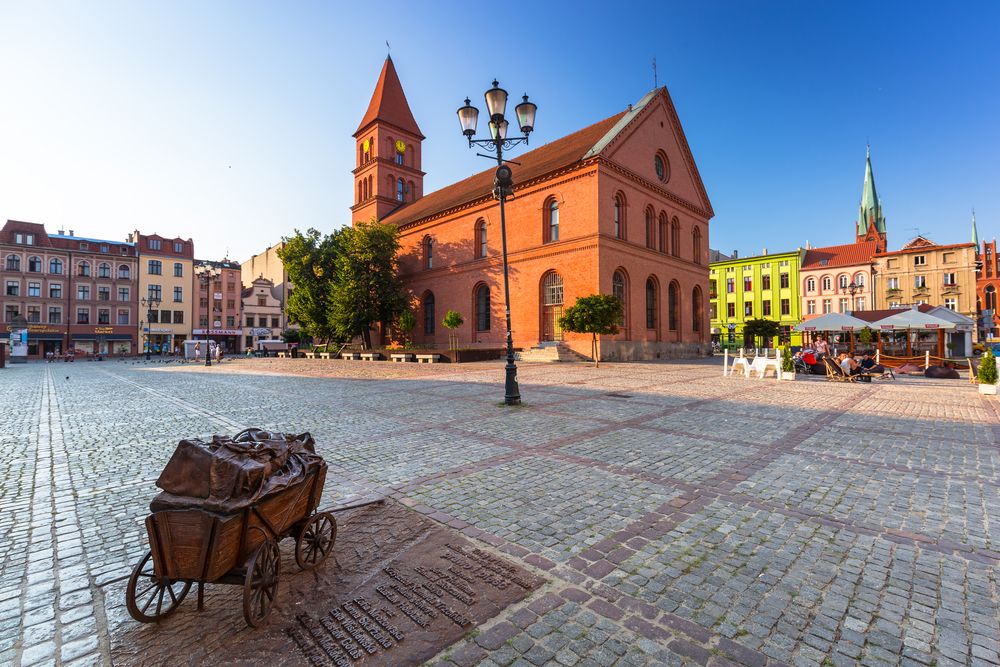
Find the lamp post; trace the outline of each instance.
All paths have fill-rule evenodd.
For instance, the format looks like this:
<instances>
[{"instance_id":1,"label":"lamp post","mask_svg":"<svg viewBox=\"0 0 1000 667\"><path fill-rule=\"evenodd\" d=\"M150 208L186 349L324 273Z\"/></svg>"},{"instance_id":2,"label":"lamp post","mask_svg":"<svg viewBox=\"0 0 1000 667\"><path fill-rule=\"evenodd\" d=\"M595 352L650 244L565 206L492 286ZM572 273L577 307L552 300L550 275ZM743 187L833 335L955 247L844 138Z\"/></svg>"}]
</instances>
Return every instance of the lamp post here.
<instances>
[{"instance_id":1,"label":"lamp post","mask_svg":"<svg viewBox=\"0 0 1000 667\"><path fill-rule=\"evenodd\" d=\"M140 300L141 305L146 308L147 318L147 328L144 345L146 361L150 361L150 356L151 352L150 348L151 320L151 312L159 307L161 303L161 299L151 296L145 297Z\"/></svg>"},{"instance_id":2,"label":"lamp post","mask_svg":"<svg viewBox=\"0 0 1000 667\"><path fill-rule=\"evenodd\" d=\"M210 335L211 329L212 315L211 282L215 274L211 268L206 268L203 272L198 274L199 278L199 282L205 286L206 298L206 307L205 348L205 366L211 367Z\"/></svg>"},{"instance_id":3,"label":"lamp post","mask_svg":"<svg viewBox=\"0 0 1000 667\"><path fill-rule=\"evenodd\" d=\"M849 293L851 298L851 311L852 315L856 309L855 294L861 290L862 286L857 284L853 281L848 285L841 288L841 293Z\"/></svg>"},{"instance_id":4,"label":"lamp post","mask_svg":"<svg viewBox=\"0 0 1000 667\"><path fill-rule=\"evenodd\" d=\"M513 193L512 169L504 162L503 151L523 143L527 145L529 136L534 127L537 105L529 101L526 93L522 98L522 102L515 107L515 112L522 136L507 137L509 123L505 118L505 114L508 95L506 90L499 87L498 81L494 80L490 89L486 91L484 96L489 116L489 128L491 137L487 139L475 139L479 110L471 104L469 98L465 98L465 104L457 111L463 134L468 140L469 147L478 146L490 149L495 155L478 155L497 160L493 194L499 202L506 325L506 341L507 361L505 367L505 405L516 405L520 403L520 398L512 339L509 279L505 218L505 199Z\"/></svg>"}]
</instances>

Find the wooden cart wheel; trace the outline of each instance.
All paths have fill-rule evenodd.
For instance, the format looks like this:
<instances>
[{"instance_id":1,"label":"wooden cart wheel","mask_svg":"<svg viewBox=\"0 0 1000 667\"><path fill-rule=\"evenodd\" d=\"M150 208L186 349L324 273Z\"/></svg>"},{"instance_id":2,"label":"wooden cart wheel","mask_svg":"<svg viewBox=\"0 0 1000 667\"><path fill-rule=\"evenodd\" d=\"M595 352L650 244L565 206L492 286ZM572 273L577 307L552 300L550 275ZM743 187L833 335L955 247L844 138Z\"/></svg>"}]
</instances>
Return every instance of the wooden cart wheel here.
<instances>
[{"instance_id":1,"label":"wooden cart wheel","mask_svg":"<svg viewBox=\"0 0 1000 667\"><path fill-rule=\"evenodd\" d=\"M277 588L280 572L280 553L277 542L273 540L265 540L253 554L249 561L244 585L243 606L244 617L249 625L257 628L269 614L276 595Z\"/></svg>"},{"instance_id":2,"label":"wooden cart wheel","mask_svg":"<svg viewBox=\"0 0 1000 667\"><path fill-rule=\"evenodd\" d=\"M190 589L191 582L186 580L172 580L158 577L155 573L150 550L135 567L129 579L126 591L127 610L136 621L147 623L157 621L170 615L176 610Z\"/></svg>"},{"instance_id":3,"label":"wooden cart wheel","mask_svg":"<svg viewBox=\"0 0 1000 667\"><path fill-rule=\"evenodd\" d=\"M312 569L320 564L329 556L333 549L337 531L336 518L330 513L323 512L315 514L309 518L300 531L295 543L295 559L300 568L304 570Z\"/></svg>"}]
</instances>

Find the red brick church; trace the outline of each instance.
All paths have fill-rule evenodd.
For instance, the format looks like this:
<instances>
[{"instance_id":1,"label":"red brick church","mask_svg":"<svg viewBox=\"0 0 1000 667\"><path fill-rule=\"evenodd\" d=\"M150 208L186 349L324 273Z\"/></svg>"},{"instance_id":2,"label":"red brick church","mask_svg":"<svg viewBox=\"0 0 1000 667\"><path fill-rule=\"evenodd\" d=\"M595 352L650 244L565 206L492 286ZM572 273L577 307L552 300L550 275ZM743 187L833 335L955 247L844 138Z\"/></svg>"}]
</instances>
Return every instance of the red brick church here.
<instances>
[{"instance_id":1,"label":"red brick church","mask_svg":"<svg viewBox=\"0 0 1000 667\"><path fill-rule=\"evenodd\" d=\"M556 320L579 297L597 293L619 295L627 307L620 334L602 339L602 358L625 360L691 356L703 353L709 340L707 309L709 220L715 215L666 87L652 90L630 108L536 149L513 157L515 189L506 206L513 340L520 349L558 341L589 357L590 337L561 332ZM440 322L448 309L460 312L466 321L457 332L460 346L502 348L505 340L499 207L492 195L494 167L425 196L423 184L421 133L409 107L391 58L386 59L365 116L354 135L356 139L355 199L351 222L376 218L401 228L400 268L407 288L411 291L418 325L412 336L417 344L447 345L449 333Z\"/></svg>"}]
</instances>

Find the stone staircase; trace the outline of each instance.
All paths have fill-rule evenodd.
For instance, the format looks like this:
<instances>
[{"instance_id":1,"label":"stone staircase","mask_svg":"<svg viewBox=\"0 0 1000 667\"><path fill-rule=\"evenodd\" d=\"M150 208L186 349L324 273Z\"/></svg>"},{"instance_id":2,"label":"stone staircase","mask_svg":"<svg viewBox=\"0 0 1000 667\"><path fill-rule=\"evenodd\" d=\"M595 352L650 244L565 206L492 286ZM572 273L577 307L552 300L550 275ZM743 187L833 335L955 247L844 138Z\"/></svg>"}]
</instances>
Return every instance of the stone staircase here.
<instances>
[{"instance_id":1,"label":"stone staircase","mask_svg":"<svg viewBox=\"0 0 1000 667\"><path fill-rule=\"evenodd\" d=\"M550 363L559 362L571 362L590 361L591 359L576 352L563 343L559 342L544 342L534 347L514 353L517 361L532 362L546 362Z\"/></svg>"}]
</instances>

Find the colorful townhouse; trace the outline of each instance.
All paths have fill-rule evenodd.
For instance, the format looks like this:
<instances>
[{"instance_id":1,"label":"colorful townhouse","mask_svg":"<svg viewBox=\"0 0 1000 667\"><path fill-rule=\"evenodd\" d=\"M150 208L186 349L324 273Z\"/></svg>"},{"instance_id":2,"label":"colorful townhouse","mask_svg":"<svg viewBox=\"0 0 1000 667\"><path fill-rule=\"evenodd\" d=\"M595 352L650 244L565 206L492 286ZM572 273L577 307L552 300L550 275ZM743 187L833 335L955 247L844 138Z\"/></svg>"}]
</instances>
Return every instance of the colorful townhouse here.
<instances>
[{"instance_id":1,"label":"colorful townhouse","mask_svg":"<svg viewBox=\"0 0 1000 667\"><path fill-rule=\"evenodd\" d=\"M768 319L778 322L781 328L779 339L780 344L801 345L801 335L791 329L801 321L800 308L800 269L803 252L799 250L769 255L766 250L760 256L741 258L737 256L709 264L709 310L712 341L726 347L755 347L754 341L744 341L743 330L745 322L755 319Z\"/></svg>"}]
</instances>

